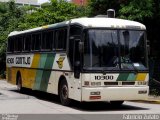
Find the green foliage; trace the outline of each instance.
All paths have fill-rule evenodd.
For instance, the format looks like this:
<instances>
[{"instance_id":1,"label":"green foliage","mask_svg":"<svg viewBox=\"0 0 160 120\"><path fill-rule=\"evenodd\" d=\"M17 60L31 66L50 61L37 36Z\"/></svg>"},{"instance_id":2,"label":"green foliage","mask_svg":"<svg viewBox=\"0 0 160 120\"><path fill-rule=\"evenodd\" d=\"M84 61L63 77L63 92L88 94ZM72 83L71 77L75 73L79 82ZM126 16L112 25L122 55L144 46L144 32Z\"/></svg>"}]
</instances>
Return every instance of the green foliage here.
<instances>
[{"instance_id":1,"label":"green foliage","mask_svg":"<svg viewBox=\"0 0 160 120\"><path fill-rule=\"evenodd\" d=\"M142 21L147 18L151 18L153 14L153 0L128 0L130 1L121 4L119 12L120 14L120 18L130 19L131 20L135 20Z\"/></svg>"},{"instance_id":2,"label":"green foliage","mask_svg":"<svg viewBox=\"0 0 160 120\"><path fill-rule=\"evenodd\" d=\"M23 13L23 12L20 8L16 7L15 3L12 1L11 1L7 3L0 3L0 75L4 73L5 67L6 66L5 63L5 57L6 45L6 41L8 34L12 31L16 30L18 27L18 22L22 19Z\"/></svg>"},{"instance_id":3,"label":"green foliage","mask_svg":"<svg viewBox=\"0 0 160 120\"><path fill-rule=\"evenodd\" d=\"M116 16L120 17L118 18L122 18L126 19L142 21L147 18L151 18L153 14L153 7L154 3L153 0L117 0L90 0L89 5L91 11L90 12L90 16L93 16L101 14L107 14L107 10L110 9L115 9L116 13Z\"/></svg>"},{"instance_id":4,"label":"green foliage","mask_svg":"<svg viewBox=\"0 0 160 120\"><path fill-rule=\"evenodd\" d=\"M110 9L114 9L116 12L116 16L120 15L119 14L119 12L118 12L120 8L120 4L124 2L124 0L90 0L89 3L90 12L89 15L91 16L102 15L103 13L103 15L107 14L107 10Z\"/></svg>"},{"instance_id":5,"label":"green foliage","mask_svg":"<svg viewBox=\"0 0 160 120\"><path fill-rule=\"evenodd\" d=\"M21 29L26 29L35 27L49 24L53 24L54 23L63 21L74 18L84 16L86 15L86 8L82 7L78 7L75 5L71 3L69 3L63 0L57 1L59 0L51 0L51 3L48 3L42 4L41 8L36 8L38 9L30 10L33 12L30 14L26 14L24 18L25 18L24 20L20 22L19 27Z\"/></svg>"}]
</instances>

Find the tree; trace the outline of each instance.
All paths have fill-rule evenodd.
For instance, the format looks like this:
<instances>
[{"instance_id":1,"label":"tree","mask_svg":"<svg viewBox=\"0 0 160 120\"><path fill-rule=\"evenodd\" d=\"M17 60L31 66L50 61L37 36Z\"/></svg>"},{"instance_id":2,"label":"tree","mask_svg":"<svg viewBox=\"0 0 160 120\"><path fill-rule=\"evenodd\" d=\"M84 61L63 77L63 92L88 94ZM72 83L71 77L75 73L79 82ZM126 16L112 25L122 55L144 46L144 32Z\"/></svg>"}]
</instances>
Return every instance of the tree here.
<instances>
[{"instance_id":1,"label":"tree","mask_svg":"<svg viewBox=\"0 0 160 120\"><path fill-rule=\"evenodd\" d=\"M74 18L84 16L86 15L86 9L83 7L79 7L71 3L67 2L63 0L51 0L51 2L49 3L42 4L41 8L36 9L30 14L26 14L24 18L25 18L24 20L20 22L19 27L21 29L26 29L35 27L49 24L53 24L59 22Z\"/></svg>"},{"instance_id":2,"label":"tree","mask_svg":"<svg viewBox=\"0 0 160 120\"><path fill-rule=\"evenodd\" d=\"M6 45L6 41L8 34L12 31L17 30L18 26L18 22L22 19L23 15L23 11L15 5L14 1L11 1L7 3L0 3L0 35L1 33L0 40L0 67L1 65L0 70L0 75L3 74L4 74L5 66L6 66L5 59L6 55L5 57Z\"/></svg>"},{"instance_id":3,"label":"tree","mask_svg":"<svg viewBox=\"0 0 160 120\"><path fill-rule=\"evenodd\" d=\"M90 14L88 15L93 16L94 16L102 14L104 15L107 14L107 10L110 9L115 9L116 13L116 15L118 15L118 11L121 3L123 1L121 0L90 0L89 2Z\"/></svg>"},{"instance_id":4,"label":"tree","mask_svg":"<svg viewBox=\"0 0 160 120\"><path fill-rule=\"evenodd\" d=\"M120 6L119 13L119 17L122 18L133 20L141 21L142 22L147 18L151 18L153 15L153 0L130 0L126 2L123 2Z\"/></svg>"}]
</instances>

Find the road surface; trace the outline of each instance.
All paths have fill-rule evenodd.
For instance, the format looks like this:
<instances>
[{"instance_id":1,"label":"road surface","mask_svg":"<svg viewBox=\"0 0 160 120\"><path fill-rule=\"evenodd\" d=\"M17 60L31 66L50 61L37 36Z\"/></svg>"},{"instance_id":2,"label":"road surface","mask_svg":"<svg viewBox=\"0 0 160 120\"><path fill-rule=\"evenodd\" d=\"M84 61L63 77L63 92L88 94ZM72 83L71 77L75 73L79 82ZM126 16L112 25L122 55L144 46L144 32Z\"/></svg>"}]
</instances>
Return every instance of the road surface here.
<instances>
[{"instance_id":1,"label":"road surface","mask_svg":"<svg viewBox=\"0 0 160 120\"><path fill-rule=\"evenodd\" d=\"M25 90L23 93L20 93L16 90L16 86L9 84L6 81L0 80L0 114L42 114L45 115L45 114L63 114L63 117L66 118L65 115L67 115L69 118L70 120L74 118L72 115L76 114L76 117L78 117L79 118L79 120L82 120L82 118L77 116L82 114L85 116L84 114L97 114L102 116L108 114L108 115L111 115L111 114L123 114L123 117L127 114L159 114L160 115L160 104L143 103L143 102L131 102L131 101L125 101L123 105L119 107L115 107L106 102L95 102L95 103L80 103L80 102L73 101L73 102L70 107L63 106L60 103L58 99L58 96L41 92L33 91L32 90ZM83 120L87 120L83 118ZM94 118L97 118L92 116ZM72 116L73 118L70 118ZM69 117L68 115L70 115Z\"/></svg>"}]
</instances>

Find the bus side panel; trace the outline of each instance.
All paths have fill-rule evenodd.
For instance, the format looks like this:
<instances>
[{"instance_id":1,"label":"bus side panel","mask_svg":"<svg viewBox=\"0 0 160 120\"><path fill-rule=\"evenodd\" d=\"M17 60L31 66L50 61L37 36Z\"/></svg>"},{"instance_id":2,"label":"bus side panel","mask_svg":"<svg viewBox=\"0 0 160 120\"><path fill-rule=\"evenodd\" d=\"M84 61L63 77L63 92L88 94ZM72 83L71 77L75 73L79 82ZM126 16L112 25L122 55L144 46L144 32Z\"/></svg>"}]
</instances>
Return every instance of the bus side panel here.
<instances>
[{"instance_id":1,"label":"bus side panel","mask_svg":"<svg viewBox=\"0 0 160 120\"><path fill-rule=\"evenodd\" d=\"M16 85L16 72L17 72L16 68L8 67L7 68L7 81L12 84Z\"/></svg>"},{"instance_id":2,"label":"bus side panel","mask_svg":"<svg viewBox=\"0 0 160 120\"><path fill-rule=\"evenodd\" d=\"M37 70L39 64L40 58L40 54L34 54L33 60L32 63L31 68L28 72L25 77L31 80L29 81L31 82L30 85L33 90L34 84L35 86L35 81Z\"/></svg>"},{"instance_id":3,"label":"bus side panel","mask_svg":"<svg viewBox=\"0 0 160 120\"><path fill-rule=\"evenodd\" d=\"M55 54L47 54L47 57L46 62L44 68L43 74L42 77L41 86L40 87L42 91L47 91L48 86L49 82L50 74L51 76L51 71L55 57Z\"/></svg>"},{"instance_id":4,"label":"bus side panel","mask_svg":"<svg viewBox=\"0 0 160 120\"><path fill-rule=\"evenodd\" d=\"M70 68L68 59L66 53L62 53L60 54L56 54L54 60L52 67L52 71L49 79L48 85L47 92L51 93L58 94L58 86L59 80L61 76L65 76L66 79L68 84L69 84L67 79L67 75L65 75L65 72L70 71Z\"/></svg>"},{"instance_id":5,"label":"bus side panel","mask_svg":"<svg viewBox=\"0 0 160 120\"><path fill-rule=\"evenodd\" d=\"M23 87L32 89L33 87L34 82L35 80L36 72L37 70L29 68L24 68L20 69L22 80L22 85Z\"/></svg>"},{"instance_id":6,"label":"bus side panel","mask_svg":"<svg viewBox=\"0 0 160 120\"><path fill-rule=\"evenodd\" d=\"M55 56L55 54L51 53L49 54L42 54L41 53L40 58L37 71L36 70L36 74L35 81L33 89L36 90L45 91L46 93L48 86L48 84L51 73L53 63Z\"/></svg>"},{"instance_id":7,"label":"bus side panel","mask_svg":"<svg viewBox=\"0 0 160 120\"><path fill-rule=\"evenodd\" d=\"M58 86L59 80L62 75L65 76L64 72L65 74L65 72L70 70L69 64L66 53L62 53L60 54L56 54L54 57L54 59L53 64L51 70L52 68L52 71L50 75L48 83L47 92L51 93L58 94Z\"/></svg>"},{"instance_id":8,"label":"bus side panel","mask_svg":"<svg viewBox=\"0 0 160 120\"><path fill-rule=\"evenodd\" d=\"M46 62L47 56L47 54L41 54L40 57L39 63L37 67L38 68L36 72L35 81L35 83L33 89L36 90L40 90L40 87L42 79L43 71L45 70L43 70Z\"/></svg>"},{"instance_id":9,"label":"bus side panel","mask_svg":"<svg viewBox=\"0 0 160 120\"><path fill-rule=\"evenodd\" d=\"M11 82L11 77L12 79L11 74L11 68L6 66L6 79L10 84Z\"/></svg>"},{"instance_id":10,"label":"bus side panel","mask_svg":"<svg viewBox=\"0 0 160 120\"><path fill-rule=\"evenodd\" d=\"M69 61L66 54L64 53L62 54L56 54L52 69L54 70L51 73L51 75L49 81L47 92L51 93L58 94L58 84L61 76L64 76L67 82L69 91L69 98L79 101L81 101L81 78L77 79L74 78L74 74L69 65Z\"/></svg>"},{"instance_id":11,"label":"bus side panel","mask_svg":"<svg viewBox=\"0 0 160 120\"><path fill-rule=\"evenodd\" d=\"M31 62L31 66L29 67L23 67L23 64L21 69L20 67L18 70L19 72L20 70L22 81L22 87L28 88L32 89L33 87L33 86L35 79L36 73L37 69L36 71L38 65L37 65L39 62L40 54L35 54L34 56L33 54L33 58ZM30 56L31 58L32 56L32 55Z\"/></svg>"}]
</instances>

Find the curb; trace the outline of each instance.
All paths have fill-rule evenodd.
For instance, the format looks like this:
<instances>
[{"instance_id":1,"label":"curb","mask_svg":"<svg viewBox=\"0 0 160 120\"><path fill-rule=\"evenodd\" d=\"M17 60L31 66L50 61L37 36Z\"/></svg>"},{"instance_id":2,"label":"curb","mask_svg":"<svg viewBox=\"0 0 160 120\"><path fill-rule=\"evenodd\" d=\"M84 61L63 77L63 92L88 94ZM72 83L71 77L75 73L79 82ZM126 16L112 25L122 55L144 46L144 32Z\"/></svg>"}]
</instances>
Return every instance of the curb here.
<instances>
[{"instance_id":1,"label":"curb","mask_svg":"<svg viewBox=\"0 0 160 120\"><path fill-rule=\"evenodd\" d=\"M156 104L160 104L160 100L138 100L134 101L131 102L138 102L145 103Z\"/></svg>"}]
</instances>

